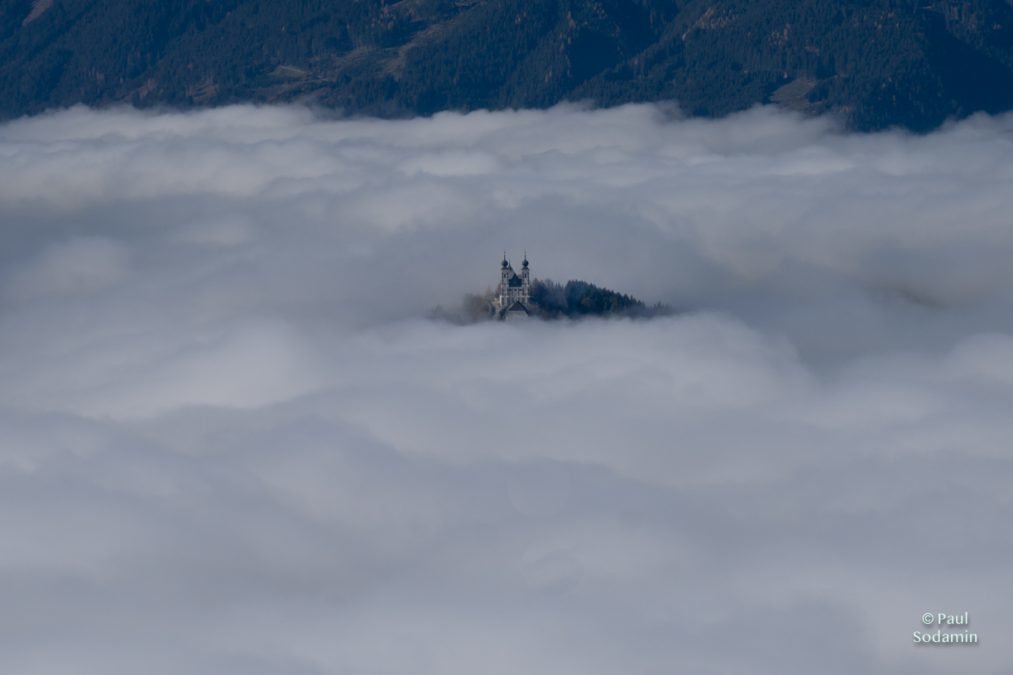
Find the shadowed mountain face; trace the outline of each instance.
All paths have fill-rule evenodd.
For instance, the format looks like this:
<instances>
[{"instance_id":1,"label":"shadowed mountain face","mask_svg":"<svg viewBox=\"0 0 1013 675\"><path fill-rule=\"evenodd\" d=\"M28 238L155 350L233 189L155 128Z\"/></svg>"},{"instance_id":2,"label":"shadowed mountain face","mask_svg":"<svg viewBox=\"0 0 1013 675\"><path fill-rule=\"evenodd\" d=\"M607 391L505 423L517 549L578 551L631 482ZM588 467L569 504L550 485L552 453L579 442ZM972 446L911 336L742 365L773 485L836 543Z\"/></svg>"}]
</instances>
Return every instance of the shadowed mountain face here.
<instances>
[{"instance_id":1,"label":"shadowed mountain face","mask_svg":"<svg viewBox=\"0 0 1013 675\"><path fill-rule=\"evenodd\" d=\"M589 100L602 105L674 99L691 115L718 116L769 101L810 113L833 112L855 129L876 129L896 125L926 131L952 116L1013 109L1013 2L1009 0L858 0L844 4L833 0L408 0L393 3L380 0L178 0L171 3L128 0L6 0L0 6L0 115L7 118L76 103L193 106L239 102L311 101L348 112L396 116L481 108L544 107L566 100Z\"/></svg>"}]
</instances>

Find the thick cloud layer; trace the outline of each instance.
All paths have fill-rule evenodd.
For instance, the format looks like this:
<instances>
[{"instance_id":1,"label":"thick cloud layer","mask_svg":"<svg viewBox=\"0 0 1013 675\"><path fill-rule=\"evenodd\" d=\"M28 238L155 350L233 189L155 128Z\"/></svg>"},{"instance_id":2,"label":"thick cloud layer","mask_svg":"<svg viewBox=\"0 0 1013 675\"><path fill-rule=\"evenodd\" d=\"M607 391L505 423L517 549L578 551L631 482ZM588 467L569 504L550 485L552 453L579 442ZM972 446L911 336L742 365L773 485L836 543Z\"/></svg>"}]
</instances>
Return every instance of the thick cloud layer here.
<instances>
[{"instance_id":1,"label":"thick cloud layer","mask_svg":"<svg viewBox=\"0 0 1013 675\"><path fill-rule=\"evenodd\" d=\"M603 111L480 113L395 122L326 119L304 109L235 107L190 114L72 110L0 126L0 671L14 673L442 673L899 673L1003 673L1013 660L1009 580L1013 417L1013 118L973 118L929 136L842 134L829 123L760 109L721 121L683 120L664 108L636 106ZM430 308L495 284L502 249L529 253L535 277L580 278L684 310L667 320L456 326L425 319ZM973 647L916 647L911 638L926 612L968 612L982 643Z\"/></svg>"}]
</instances>

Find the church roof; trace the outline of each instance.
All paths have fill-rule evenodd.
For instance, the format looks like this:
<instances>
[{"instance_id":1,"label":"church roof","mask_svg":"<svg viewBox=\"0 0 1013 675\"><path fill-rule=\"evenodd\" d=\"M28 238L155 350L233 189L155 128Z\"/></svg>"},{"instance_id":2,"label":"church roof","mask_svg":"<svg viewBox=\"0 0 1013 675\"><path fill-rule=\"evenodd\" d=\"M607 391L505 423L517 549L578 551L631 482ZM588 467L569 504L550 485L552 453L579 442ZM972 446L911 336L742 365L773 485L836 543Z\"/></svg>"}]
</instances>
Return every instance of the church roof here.
<instances>
[{"instance_id":1,"label":"church roof","mask_svg":"<svg viewBox=\"0 0 1013 675\"><path fill-rule=\"evenodd\" d=\"M529 315L529 312L525 305L519 301L516 301L506 309L507 312L522 312Z\"/></svg>"},{"instance_id":2,"label":"church roof","mask_svg":"<svg viewBox=\"0 0 1013 675\"><path fill-rule=\"evenodd\" d=\"M514 274L508 281L508 285L511 287L518 288L523 286L523 281L518 275Z\"/></svg>"}]
</instances>

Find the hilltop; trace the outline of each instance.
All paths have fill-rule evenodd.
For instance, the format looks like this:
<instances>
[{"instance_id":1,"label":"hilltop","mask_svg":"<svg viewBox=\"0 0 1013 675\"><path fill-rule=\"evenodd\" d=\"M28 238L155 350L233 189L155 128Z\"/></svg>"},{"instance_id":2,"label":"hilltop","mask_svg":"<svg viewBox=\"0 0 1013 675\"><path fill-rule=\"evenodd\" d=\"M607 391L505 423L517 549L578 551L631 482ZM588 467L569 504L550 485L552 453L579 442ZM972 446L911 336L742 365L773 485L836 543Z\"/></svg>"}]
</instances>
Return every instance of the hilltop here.
<instances>
[{"instance_id":1,"label":"hilltop","mask_svg":"<svg viewBox=\"0 0 1013 675\"><path fill-rule=\"evenodd\" d=\"M573 280L560 284L548 279L536 279L531 282L530 300L526 306L532 318L551 320L593 318L647 318L672 315L675 310L660 303L649 305L634 297L578 280ZM482 294L469 294L464 297L459 308L451 311L438 307L432 314L433 318L464 324L493 320L497 318L495 293L491 289Z\"/></svg>"}]
</instances>

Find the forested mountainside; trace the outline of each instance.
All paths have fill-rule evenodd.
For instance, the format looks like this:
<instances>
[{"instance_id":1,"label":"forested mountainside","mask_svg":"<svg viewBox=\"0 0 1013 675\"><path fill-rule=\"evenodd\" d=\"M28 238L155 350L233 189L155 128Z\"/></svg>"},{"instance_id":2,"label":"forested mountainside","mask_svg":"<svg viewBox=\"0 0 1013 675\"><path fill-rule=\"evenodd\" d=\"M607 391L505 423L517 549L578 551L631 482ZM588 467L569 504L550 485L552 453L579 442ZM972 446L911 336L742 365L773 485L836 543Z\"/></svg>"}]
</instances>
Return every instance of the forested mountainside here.
<instances>
[{"instance_id":1,"label":"forested mountainside","mask_svg":"<svg viewBox=\"0 0 1013 675\"><path fill-rule=\"evenodd\" d=\"M0 117L9 118L75 103L198 106L245 102L309 101L355 114L398 116L480 108L543 107L567 100L588 100L600 105L675 99L688 115L715 116L770 102L811 113L834 112L854 129L877 129L896 125L915 130L929 130L949 117L1013 109L1013 0L400 0L174 0L168 3L127 0L3 0L0 4Z\"/></svg>"}]
</instances>

